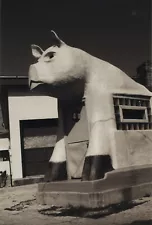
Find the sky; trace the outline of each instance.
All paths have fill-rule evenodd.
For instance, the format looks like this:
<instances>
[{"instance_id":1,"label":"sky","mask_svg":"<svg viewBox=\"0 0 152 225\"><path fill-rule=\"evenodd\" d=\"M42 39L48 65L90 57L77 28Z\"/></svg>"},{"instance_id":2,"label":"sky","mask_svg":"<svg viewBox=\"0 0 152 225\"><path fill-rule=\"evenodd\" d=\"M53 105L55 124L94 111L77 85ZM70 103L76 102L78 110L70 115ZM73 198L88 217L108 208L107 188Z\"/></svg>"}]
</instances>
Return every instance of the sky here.
<instances>
[{"instance_id":1,"label":"sky","mask_svg":"<svg viewBox=\"0 0 152 225\"><path fill-rule=\"evenodd\" d=\"M145 61L150 59L150 46L151 42L150 38L151 28L151 22L150 18L151 14L150 5L150 0L96 0L70 1L66 0L58 1L45 0L41 1L31 0L12 0L1 0L1 62L0 75L27 75L29 66L34 60L31 54L30 44L35 44L39 45L44 49L52 45L51 41L50 30L53 29L58 34L61 39L69 45L82 49L95 56L111 63L120 68L130 76L135 76L137 67Z\"/></svg>"}]
</instances>

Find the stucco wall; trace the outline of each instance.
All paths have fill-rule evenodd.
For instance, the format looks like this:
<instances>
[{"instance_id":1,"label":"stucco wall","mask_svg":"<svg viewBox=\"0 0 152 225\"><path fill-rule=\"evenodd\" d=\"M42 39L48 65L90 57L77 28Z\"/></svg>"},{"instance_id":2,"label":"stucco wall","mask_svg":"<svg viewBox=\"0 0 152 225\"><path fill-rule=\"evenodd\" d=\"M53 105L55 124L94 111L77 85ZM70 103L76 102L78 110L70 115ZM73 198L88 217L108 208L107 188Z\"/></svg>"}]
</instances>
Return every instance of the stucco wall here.
<instances>
[{"instance_id":1,"label":"stucco wall","mask_svg":"<svg viewBox=\"0 0 152 225\"><path fill-rule=\"evenodd\" d=\"M25 96L18 93L16 94L9 93L8 101L9 107L9 112L10 134L10 140L11 158L12 174L12 178L15 179L21 178L23 177L22 172L21 151L20 129L20 120L39 119L41 119L58 118L57 105L57 100L54 98L46 96Z\"/></svg>"},{"instance_id":2,"label":"stucco wall","mask_svg":"<svg viewBox=\"0 0 152 225\"><path fill-rule=\"evenodd\" d=\"M120 169L125 167L136 166L152 164L152 129L148 129L146 130L142 129L134 130L116 130L114 127L112 131L111 129L111 152L113 163L114 170L115 169ZM152 110L152 98L150 98L150 106Z\"/></svg>"}]
</instances>

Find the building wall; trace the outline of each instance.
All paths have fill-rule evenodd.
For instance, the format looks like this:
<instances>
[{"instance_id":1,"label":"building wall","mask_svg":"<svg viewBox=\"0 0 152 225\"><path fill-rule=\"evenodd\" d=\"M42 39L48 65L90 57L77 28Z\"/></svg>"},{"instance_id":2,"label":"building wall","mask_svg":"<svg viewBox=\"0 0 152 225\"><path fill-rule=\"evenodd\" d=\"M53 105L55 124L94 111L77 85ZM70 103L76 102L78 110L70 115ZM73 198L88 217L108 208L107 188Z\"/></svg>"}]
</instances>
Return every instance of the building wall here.
<instances>
[{"instance_id":1,"label":"building wall","mask_svg":"<svg viewBox=\"0 0 152 225\"><path fill-rule=\"evenodd\" d=\"M9 113L10 135L10 142L11 160L12 178L14 179L18 179L23 177L22 165L21 154L21 150L20 129L20 120L41 119L58 118L57 105L57 100L54 98L47 96L26 96L20 93L9 93L8 99L9 109Z\"/></svg>"},{"instance_id":2,"label":"building wall","mask_svg":"<svg viewBox=\"0 0 152 225\"><path fill-rule=\"evenodd\" d=\"M1 156L1 152L5 150L5 151L9 150L9 144L10 146L9 139L7 138L0 138L0 171L5 171L6 169L7 174L10 175L9 161L7 160L8 161L3 161L2 157Z\"/></svg>"}]
</instances>

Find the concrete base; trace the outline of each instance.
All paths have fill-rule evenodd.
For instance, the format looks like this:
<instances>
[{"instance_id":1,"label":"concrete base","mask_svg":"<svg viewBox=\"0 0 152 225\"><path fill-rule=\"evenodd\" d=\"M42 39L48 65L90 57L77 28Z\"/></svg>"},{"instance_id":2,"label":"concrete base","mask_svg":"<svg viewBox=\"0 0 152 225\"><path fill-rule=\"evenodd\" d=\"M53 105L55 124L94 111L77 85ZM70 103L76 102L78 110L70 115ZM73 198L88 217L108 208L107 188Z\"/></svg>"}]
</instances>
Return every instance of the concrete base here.
<instances>
[{"instance_id":1,"label":"concrete base","mask_svg":"<svg viewBox=\"0 0 152 225\"><path fill-rule=\"evenodd\" d=\"M70 205L74 207L83 207L92 208L105 207L109 205L116 204L127 201L129 201L152 194L152 165L144 165L146 166L141 166L121 169L110 172L107 173L104 179L97 180L93 181L80 181L74 180L59 182L42 183L38 184L37 201L38 204L42 204L59 206L63 206L65 207Z\"/></svg>"},{"instance_id":2,"label":"concrete base","mask_svg":"<svg viewBox=\"0 0 152 225\"><path fill-rule=\"evenodd\" d=\"M22 179L17 179L13 180L13 186L17 186L28 185L37 183L44 182L44 176L39 176L41 175L34 177L33 176L29 177L21 178Z\"/></svg>"}]
</instances>

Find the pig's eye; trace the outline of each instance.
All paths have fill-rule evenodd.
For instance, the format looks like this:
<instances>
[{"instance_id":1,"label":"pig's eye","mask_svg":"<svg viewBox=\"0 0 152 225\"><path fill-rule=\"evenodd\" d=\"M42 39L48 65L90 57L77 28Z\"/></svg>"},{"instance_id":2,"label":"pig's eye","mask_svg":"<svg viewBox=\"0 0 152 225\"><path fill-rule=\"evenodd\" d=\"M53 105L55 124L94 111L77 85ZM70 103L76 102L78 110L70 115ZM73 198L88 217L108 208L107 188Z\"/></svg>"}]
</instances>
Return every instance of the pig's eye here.
<instances>
[{"instance_id":1,"label":"pig's eye","mask_svg":"<svg viewBox=\"0 0 152 225\"><path fill-rule=\"evenodd\" d=\"M55 52L50 52L46 53L46 55L44 57L45 62L46 61L50 61L51 58L52 60L53 56L54 58Z\"/></svg>"}]
</instances>

